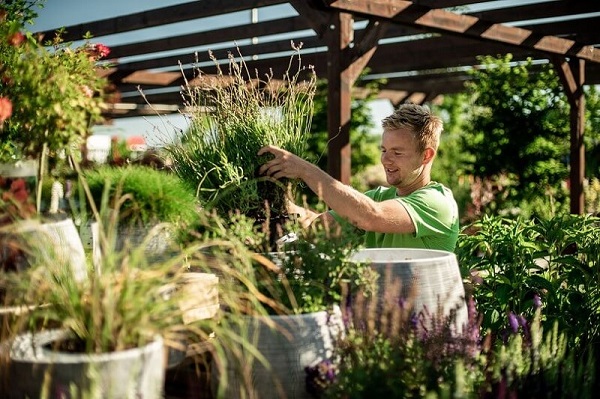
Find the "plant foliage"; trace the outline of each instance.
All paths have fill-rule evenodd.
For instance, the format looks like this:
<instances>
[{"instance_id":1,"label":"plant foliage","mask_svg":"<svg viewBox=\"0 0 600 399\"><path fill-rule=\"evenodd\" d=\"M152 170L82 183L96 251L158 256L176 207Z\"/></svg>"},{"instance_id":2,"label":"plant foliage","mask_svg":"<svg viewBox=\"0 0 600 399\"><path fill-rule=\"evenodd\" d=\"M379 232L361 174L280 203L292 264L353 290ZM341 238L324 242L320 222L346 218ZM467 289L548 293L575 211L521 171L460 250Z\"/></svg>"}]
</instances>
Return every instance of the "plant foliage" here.
<instances>
[{"instance_id":1,"label":"plant foliage","mask_svg":"<svg viewBox=\"0 0 600 399\"><path fill-rule=\"evenodd\" d=\"M301 64L300 47L294 47L295 54L290 58L289 68L280 79L271 74L264 76L254 76L248 69L240 53L240 62L230 52L228 69L225 73L213 54L209 53L217 68L216 76L206 75L198 68L195 81L186 82L184 94L190 111L191 127L172 144L167 144L165 148L172 160L175 173L194 188L204 208L215 209L222 216L237 211L263 222L269 212L273 215L287 215L285 203L287 182L278 183L257 175L258 168L267 158L257 156L258 149L266 145L275 145L300 155L304 153L312 118L316 76L311 67L305 67Z\"/></svg>"}]
</instances>

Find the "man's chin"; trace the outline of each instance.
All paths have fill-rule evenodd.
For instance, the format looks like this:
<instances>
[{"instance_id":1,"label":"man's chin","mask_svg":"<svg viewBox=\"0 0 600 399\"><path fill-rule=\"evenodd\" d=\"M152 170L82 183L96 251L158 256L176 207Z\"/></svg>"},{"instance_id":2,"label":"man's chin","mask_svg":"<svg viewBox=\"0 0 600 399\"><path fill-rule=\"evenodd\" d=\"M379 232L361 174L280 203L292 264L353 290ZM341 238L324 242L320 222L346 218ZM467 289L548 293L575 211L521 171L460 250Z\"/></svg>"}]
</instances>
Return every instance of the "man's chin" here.
<instances>
[{"instance_id":1,"label":"man's chin","mask_svg":"<svg viewBox=\"0 0 600 399\"><path fill-rule=\"evenodd\" d=\"M389 186L395 186L400 183L399 182L398 180L390 177L391 176L386 176L386 180Z\"/></svg>"}]
</instances>

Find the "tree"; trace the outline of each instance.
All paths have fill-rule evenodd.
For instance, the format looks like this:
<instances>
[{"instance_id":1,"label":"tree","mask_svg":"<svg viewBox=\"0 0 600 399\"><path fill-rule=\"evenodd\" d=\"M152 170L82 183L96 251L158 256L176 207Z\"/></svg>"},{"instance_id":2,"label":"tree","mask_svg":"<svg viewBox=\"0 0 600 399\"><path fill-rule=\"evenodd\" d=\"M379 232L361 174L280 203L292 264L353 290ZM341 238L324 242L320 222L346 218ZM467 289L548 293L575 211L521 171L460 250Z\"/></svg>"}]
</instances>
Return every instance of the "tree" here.
<instances>
[{"instance_id":1,"label":"tree","mask_svg":"<svg viewBox=\"0 0 600 399\"><path fill-rule=\"evenodd\" d=\"M505 213L513 211L525 216L539 215L546 216L558 212L568 212L569 200L566 185L569 167L569 105L558 78L550 64L534 65L531 60L520 63L513 62L510 54L503 57L480 57L481 66L472 71L473 80L468 84L466 92L445 97L443 104L439 108L445 119L445 130L433 176L439 180L448 179L448 184L454 188L469 180L471 201L470 209L460 208L472 218L484 213ZM586 162L586 177L591 178L599 175L600 143L600 97L595 87L586 87L586 124L585 128Z\"/></svg>"},{"instance_id":2,"label":"tree","mask_svg":"<svg viewBox=\"0 0 600 399\"><path fill-rule=\"evenodd\" d=\"M496 212L510 208L517 211L541 195L550 196L563 205L568 198L568 193L560 186L568 179L569 127L569 106L559 81L550 64L534 65L530 59L522 63L513 63L511 54L501 57L480 57L482 67L472 70L473 79L467 87L472 96L470 127L462 136L462 148L473 157L467 164L467 171L494 192L494 199L486 204L488 210Z\"/></svg>"},{"instance_id":3,"label":"tree","mask_svg":"<svg viewBox=\"0 0 600 399\"><path fill-rule=\"evenodd\" d=\"M468 93L459 93L451 95L445 95L441 104L432 106L434 112L444 120L444 129L440 139L440 143L435 160L432 167L432 180L443 183L452 190L459 207L460 215L464 214L471 201L470 194L470 183L465 169L467 164L472 160L473 156L462 149L462 135L466 128L470 114L469 97Z\"/></svg>"}]
</instances>

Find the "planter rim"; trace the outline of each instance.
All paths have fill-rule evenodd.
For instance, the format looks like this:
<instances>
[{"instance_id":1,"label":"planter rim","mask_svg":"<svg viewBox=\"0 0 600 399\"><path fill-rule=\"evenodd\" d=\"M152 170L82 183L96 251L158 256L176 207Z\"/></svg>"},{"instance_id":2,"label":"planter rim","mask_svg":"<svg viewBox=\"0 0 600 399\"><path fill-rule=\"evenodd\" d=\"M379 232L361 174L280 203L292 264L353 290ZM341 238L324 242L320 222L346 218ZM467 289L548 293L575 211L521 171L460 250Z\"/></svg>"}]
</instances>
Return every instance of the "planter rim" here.
<instances>
[{"instance_id":1,"label":"planter rim","mask_svg":"<svg viewBox=\"0 0 600 399\"><path fill-rule=\"evenodd\" d=\"M44 348L44 345L56 340L70 336L67 330L58 330L54 329L35 333L26 333L15 338L10 346L10 353L11 361L30 361L34 360L38 363L42 363L46 362L54 364L76 364L89 361L102 362L128 358L135 356L141 351L145 352L155 350L164 345L162 336L157 335L154 340L149 342L142 346L118 351L99 353L75 353L60 351L55 351ZM19 350L19 344L23 346Z\"/></svg>"},{"instance_id":2,"label":"planter rim","mask_svg":"<svg viewBox=\"0 0 600 399\"><path fill-rule=\"evenodd\" d=\"M6 177L16 178L23 177L37 177L38 167L38 161L33 159L26 159L22 160L17 160L14 162L0 162L0 175Z\"/></svg>"},{"instance_id":3,"label":"planter rim","mask_svg":"<svg viewBox=\"0 0 600 399\"><path fill-rule=\"evenodd\" d=\"M266 320L272 319L276 321L297 320L314 318L315 315L326 314L330 315L334 315L341 314L341 308L336 304L330 309L312 312L304 313L292 314L270 315L248 315L242 316L246 319L249 320L253 319Z\"/></svg>"},{"instance_id":4,"label":"planter rim","mask_svg":"<svg viewBox=\"0 0 600 399\"><path fill-rule=\"evenodd\" d=\"M453 252L442 250L418 248L366 248L355 252L350 255L348 259L352 262L367 262L373 264L387 263L394 262L427 263L433 260L457 257Z\"/></svg>"}]
</instances>

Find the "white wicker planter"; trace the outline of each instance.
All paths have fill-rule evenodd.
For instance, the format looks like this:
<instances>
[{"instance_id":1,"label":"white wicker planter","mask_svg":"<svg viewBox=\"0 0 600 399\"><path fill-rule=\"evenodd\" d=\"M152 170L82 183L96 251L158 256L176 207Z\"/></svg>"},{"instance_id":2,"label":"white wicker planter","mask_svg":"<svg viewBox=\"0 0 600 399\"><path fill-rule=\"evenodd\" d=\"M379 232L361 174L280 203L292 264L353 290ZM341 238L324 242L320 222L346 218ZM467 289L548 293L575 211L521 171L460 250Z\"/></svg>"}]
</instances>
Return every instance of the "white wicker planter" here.
<instances>
[{"instance_id":1,"label":"white wicker planter","mask_svg":"<svg viewBox=\"0 0 600 399\"><path fill-rule=\"evenodd\" d=\"M48 390L50 398L88 397L113 399L127 399L131 398L158 399L163 398L165 372L163 340L159 337L153 342L143 347L118 352L97 354L86 354L59 352L48 349L47 345L67 334L62 330L47 330L34 335L28 334L18 336L9 347L10 358L2 374L2 378L8 377L0 385L5 384L4 391L0 396L7 399L40 398L46 374L49 382ZM70 392L73 388L78 391L72 397Z\"/></svg>"},{"instance_id":2,"label":"white wicker planter","mask_svg":"<svg viewBox=\"0 0 600 399\"><path fill-rule=\"evenodd\" d=\"M358 251L351 256L351 261L368 263L373 268L380 273L378 301L392 300L397 302L402 299L413 306L413 311L428 314L436 314L440 307L444 315L448 316L451 312L456 311L456 331L462 331L468 320L468 314L465 299L465 291L456 256L450 252L438 250L403 248L387 248L383 249L365 249ZM390 292L393 286L398 291Z\"/></svg>"},{"instance_id":3,"label":"white wicker planter","mask_svg":"<svg viewBox=\"0 0 600 399\"><path fill-rule=\"evenodd\" d=\"M229 358L226 370L227 384L223 398L238 399L245 393L247 398L266 399L312 399L313 397L306 392L305 367L312 366L332 356L334 340L345 332L340 309L336 307L332 313L325 311L299 315L279 316L268 316L276 325L275 329L268 327L262 317L247 317L247 326L249 333L250 341L254 341L258 350L270 365L266 367L257 360ZM244 390L243 374L242 367L250 367L249 374L252 386ZM213 362L213 392L216 396L218 384L220 380L216 365Z\"/></svg>"},{"instance_id":4,"label":"white wicker planter","mask_svg":"<svg viewBox=\"0 0 600 399\"><path fill-rule=\"evenodd\" d=\"M30 249L29 256L40 259L51 259L65 265L69 266L76 280L81 281L87 277L87 267L84 249L78 230L71 217L60 221L46 222L42 223L37 220L25 220L15 224L14 234L22 236Z\"/></svg>"}]
</instances>

